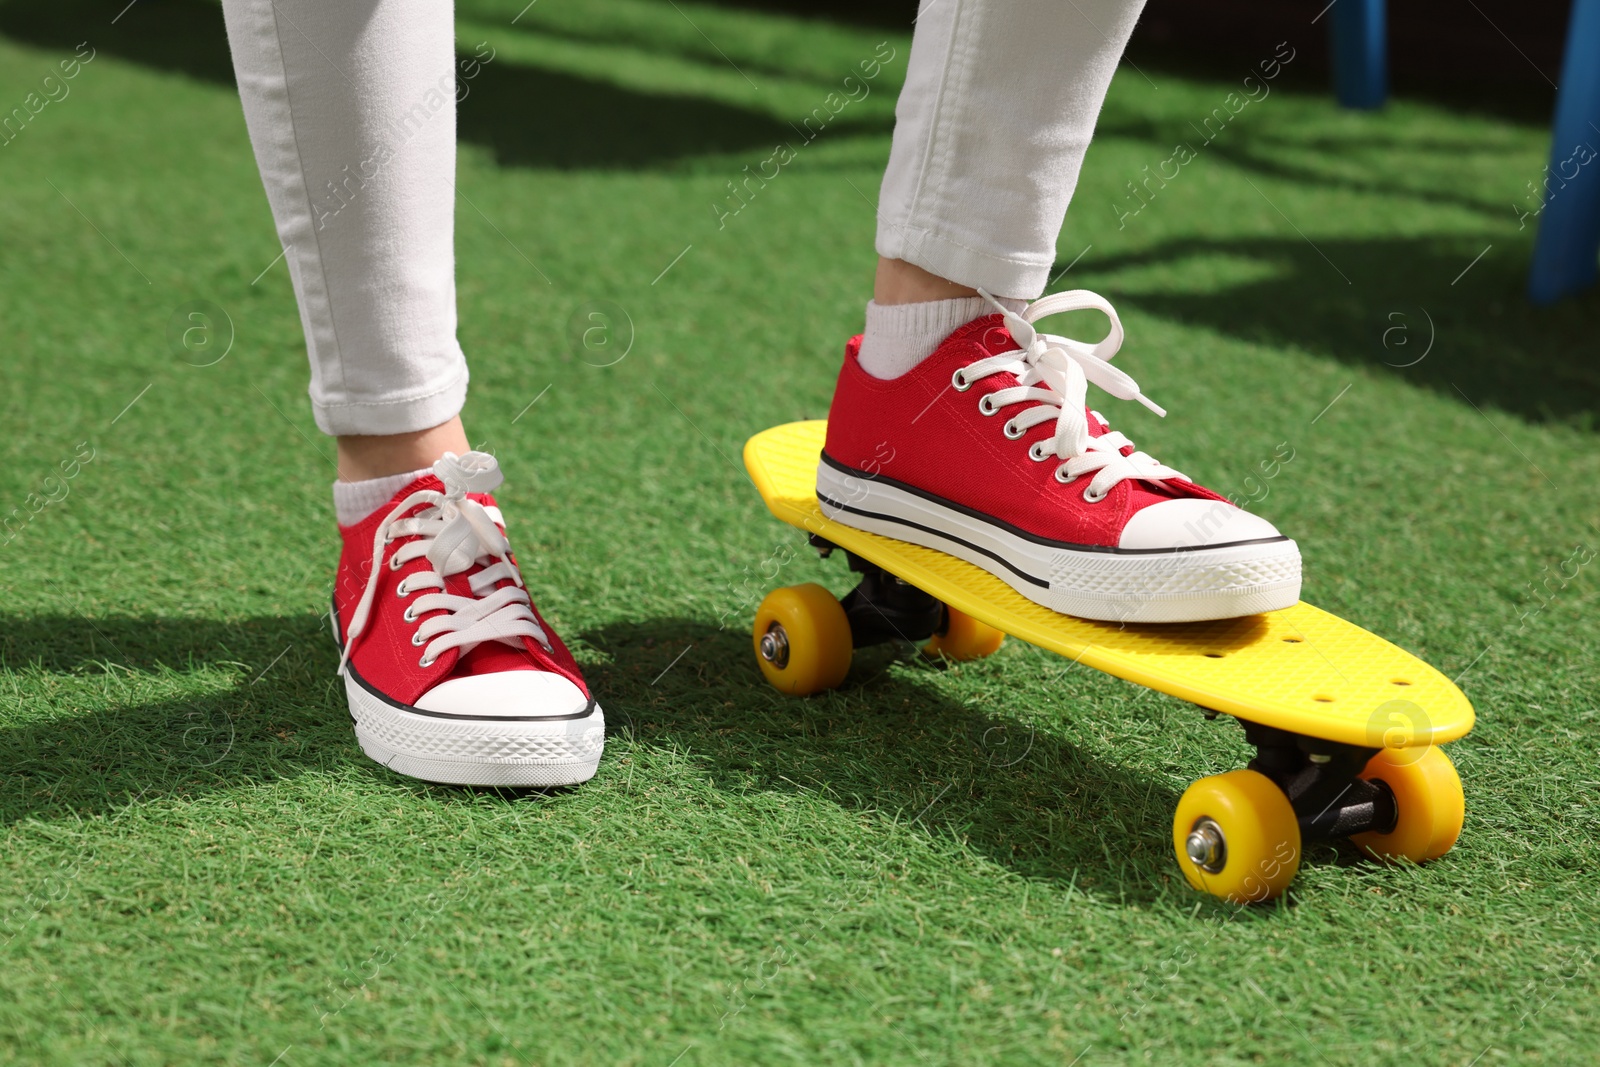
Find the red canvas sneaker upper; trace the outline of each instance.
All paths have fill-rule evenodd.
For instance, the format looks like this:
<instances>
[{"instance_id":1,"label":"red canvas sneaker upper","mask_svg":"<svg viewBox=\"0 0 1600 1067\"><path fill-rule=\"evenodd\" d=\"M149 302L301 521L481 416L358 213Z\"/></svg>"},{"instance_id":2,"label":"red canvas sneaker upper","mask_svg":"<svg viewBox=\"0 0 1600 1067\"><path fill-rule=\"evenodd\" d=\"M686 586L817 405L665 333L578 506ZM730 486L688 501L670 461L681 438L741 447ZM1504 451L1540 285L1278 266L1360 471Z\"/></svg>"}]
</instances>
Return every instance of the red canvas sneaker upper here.
<instances>
[{"instance_id":1,"label":"red canvas sneaker upper","mask_svg":"<svg viewBox=\"0 0 1600 1067\"><path fill-rule=\"evenodd\" d=\"M978 318L950 334L929 357L901 377L883 381L868 374L859 366L860 335L848 342L828 421L823 461L917 489L1039 537L1074 544L1115 547L1133 514L1154 504L1179 498L1225 499L1143 453L1084 404L1089 381L1120 398L1137 400L1161 414L1165 412L1143 397L1134 381L1109 363L1122 342L1121 324L1110 304L1096 294L1079 290L1052 295L1032 304L1023 315L1006 312ZM1112 331L1097 345L1035 332L1032 322L1049 314L1086 308L1100 309L1111 319Z\"/></svg>"},{"instance_id":2,"label":"red canvas sneaker upper","mask_svg":"<svg viewBox=\"0 0 1600 1067\"><path fill-rule=\"evenodd\" d=\"M450 454L362 522L340 528L343 545L333 597L335 619L346 662L363 681L393 701L410 707L445 680L512 671L542 671L561 676L589 698L579 667L557 635L532 604L505 536L504 522L490 492L502 479L493 456L471 452L459 457Z\"/></svg>"}]
</instances>

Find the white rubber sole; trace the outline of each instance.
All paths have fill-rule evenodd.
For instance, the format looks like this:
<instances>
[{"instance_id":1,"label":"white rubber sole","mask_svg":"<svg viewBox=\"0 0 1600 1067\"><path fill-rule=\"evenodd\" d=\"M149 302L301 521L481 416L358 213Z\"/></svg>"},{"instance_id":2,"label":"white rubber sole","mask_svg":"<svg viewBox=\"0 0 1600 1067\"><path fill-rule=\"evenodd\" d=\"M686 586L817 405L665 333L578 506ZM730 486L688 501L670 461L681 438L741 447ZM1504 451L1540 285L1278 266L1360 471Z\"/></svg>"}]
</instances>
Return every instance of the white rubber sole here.
<instances>
[{"instance_id":1,"label":"white rubber sole","mask_svg":"<svg viewBox=\"0 0 1600 1067\"><path fill-rule=\"evenodd\" d=\"M1200 548L1164 550L1121 550L1071 546L1032 538L884 479L840 471L824 460L818 467L818 497L823 512L831 521L938 550L983 568L1032 601L1057 612L1082 618L1119 622L1188 622L1238 617L1290 607L1299 600L1302 562L1295 541L1283 538Z\"/></svg>"},{"instance_id":2,"label":"white rubber sole","mask_svg":"<svg viewBox=\"0 0 1600 1067\"><path fill-rule=\"evenodd\" d=\"M595 701L577 717L524 719L471 718L447 717L405 709L371 692L354 677L346 676L344 681L355 732L363 751L371 758L398 773L436 783L465 785L549 787L580 784L595 775L604 747L604 714Z\"/></svg>"}]
</instances>

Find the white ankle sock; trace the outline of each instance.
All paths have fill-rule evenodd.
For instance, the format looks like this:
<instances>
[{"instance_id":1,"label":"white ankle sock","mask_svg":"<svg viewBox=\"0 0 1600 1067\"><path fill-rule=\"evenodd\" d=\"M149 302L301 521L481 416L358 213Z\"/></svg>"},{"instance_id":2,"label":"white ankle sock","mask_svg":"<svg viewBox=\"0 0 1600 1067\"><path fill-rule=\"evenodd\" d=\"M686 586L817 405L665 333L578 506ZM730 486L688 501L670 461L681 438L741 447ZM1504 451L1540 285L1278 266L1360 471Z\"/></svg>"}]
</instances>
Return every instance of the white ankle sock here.
<instances>
[{"instance_id":1,"label":"white ankle sock","mask_svg":"<svg viewBox=\"0 0 1600 1067\"><path fill-rule=\"evenodd\" d=\"M866 326L858 360L861 368L876 379L893 379L907 373L933 352L942 341L961 326L994 310L993 306L980 296L935 301L890 305L869 301L866 308ZM1028 304L1023 300L1000 298L999 302L1009 310L1020 313Z\"/></svg>"},{"instance_id":2,"label":"white ankle sock","mask_svg":"<svg viewBox=\"0 0 1600 1067\"><path fill-rule=\"evenodd\" d=\"M416 471L354 482L337 481L332 484L337 523L342 526L354 525L362 521L393 498L395 494L416 479L433 472L431 467Z\"/></svg>"}]
</instances>

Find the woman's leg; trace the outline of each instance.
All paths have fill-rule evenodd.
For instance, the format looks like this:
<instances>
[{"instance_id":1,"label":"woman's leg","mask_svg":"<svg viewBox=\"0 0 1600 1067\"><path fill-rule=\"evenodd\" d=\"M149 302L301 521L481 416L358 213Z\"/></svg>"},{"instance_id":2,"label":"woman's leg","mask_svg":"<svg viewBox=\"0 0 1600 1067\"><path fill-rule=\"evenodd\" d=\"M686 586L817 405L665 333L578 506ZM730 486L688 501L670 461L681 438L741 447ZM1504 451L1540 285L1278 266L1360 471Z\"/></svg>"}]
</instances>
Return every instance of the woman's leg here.
<instances>
[{"instance_id":1,"label":"woman's leg","mask_svg":"<svg viewBox=\"0 0 1600 1067\"><path fill-rule=\"evenodd\" d=\"M1292 605L1300 589L1299 548L1275 528L1142 452L1089 407L1089 378L1121 399L1143 399L1136 383L1108 365L1123 337L1110 302L1082 290L1030 302L1042 293L1054 261L1057 237L1110 81L1143 0L923 0L879 204L878 272L864 337L847 347L817 474L823 513L839 522L940 550L986 569L1024 596L1059 612L1112 621L1178 622L1246 615ZM1032 323L1057 312L1093 308L1109 317L1112 332L1094 344L1063 344L1037 333Z\"/></svg>"},{"instance_id":2,"label":"woman's leg","mask_svg":"<svg viewBox=\"0 0 1600 1067\"><path fill-rule=\"evenodd\" d=\"M1041 294L1055 256L1056 241L1109 84L1145 0L1034 0L1020 4L991 0L924 0L916 25L905 85L899 98L890 157L881 188L876 245L879 259L861 352L861 366L885 379L905 373L959 325L992 310L975 296L979 286L1006 300L1013 311Z\"/></svg>"},{"instance_id":3,"label":"woman's leg","mask_svg":"<svg viewBox=\"0 0 1600 1067\"><path fill-rule=\"evenodd\" d=\"M918 18L881 195L876 246L882 260L874 299L885 304L968 295L979 285L995 295L1031 300L1041 295L1055 258L1056 241L1110 82L1145 0L1034 0L1024 3L989 0L924 0Z\"/></svg>"},{"instance_id":4,"label":"woman's leg","mask_svg":"<svg viewBox=\"0 0 1600 1067\"><path fill-rule=\"evenodd\" d=\"M318 427L341 438L340 477L349 481L414 470L446 451L468 449L458 419L469 376L456 336L453 242L456 90L453 13L450 0L376 0L330 3L320 0L225 0L224 13L247 123L299 304L311 365L311 398Z\"/></svg>"},{"instance_id":5,"label":"woman's leg","mask_svg":"<svg viewBox=\"0 0 1600 1067\"><path fill-rule=\"evenodd\" d=\"M502 481L496 458L469 450L459 418L467 383L466 364L456 340L453 240L456 88L453 15L450 0L224 0L227 27L247 122L299 303L312 369L311 395L318 426L339 438L340 478L333 491L343 545L330 613L343 652L340 668L357 737L369 756L398 772L441 783L538 786L574 784L594 775L603 748L604 718L571 655L532 604L504 534L505 522L489 493Z\"/></svg>"}]
</instances>

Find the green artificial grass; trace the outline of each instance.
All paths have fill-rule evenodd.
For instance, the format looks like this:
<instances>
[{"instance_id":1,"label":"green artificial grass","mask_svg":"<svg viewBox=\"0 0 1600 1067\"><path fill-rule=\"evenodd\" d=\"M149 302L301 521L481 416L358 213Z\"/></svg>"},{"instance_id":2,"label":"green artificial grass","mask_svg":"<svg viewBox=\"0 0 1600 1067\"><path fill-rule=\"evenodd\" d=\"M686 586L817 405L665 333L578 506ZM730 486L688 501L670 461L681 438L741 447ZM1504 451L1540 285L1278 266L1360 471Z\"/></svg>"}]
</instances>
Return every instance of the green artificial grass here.
<instances>
[{"instance_id":1,"label":"green artificial grass","mask_svg":"<svg viewBox=\"0 0 1600 1067\"><path fill-rule=\"evenodd\" d=\"M1130 334L1121 361L1171 417L1105 401L1139 445L1223 492L1247 495L1303 545L1307 596L1457 675L1480 713L1476 731L1450 748L1465 780L1469 820L1457 850L1425 868L1375 866L1347 847L1314 846L1286 900L1241 910L1191 892L1172 860L1168 821L1183 787L1248 757L1237 725L1013 642L991 659L943 671L873 649L838 693L791 701L761 684L745 627L771 585L849 579L765 512L738 462L742 441L770 423L825 413L841 346L869 293L875 201L909 36L691 2L463 0L458 49L494 48L462 109L458 220L461 338L473 364L467 426L510 474L501 498L539 603L575 648L611 722L599 777L578 790L516 796L428 786L384 772L355 746L322 613L335 557L328 444L312 426L298 318L232 86L219 12L204 2L30 4L0 5L0 111L9 111L85 39L96 55L0 156L0 338L5 360L0 510L19 509L0 554L0 1060L52 1064L1233 1064L1578 1064L1600 1044L1596 737L1597 551L1597 296L1534 310L1521 297L1534 231L1516 221L1548 150L1540 126L1399 100L1378 114L1345 113L1295 64L1205 144L1198 130L1245 74L1184 72L1147 57L1118 73L1059 248L1060 287L1090 286L1116 302ZM727 194L885 42L896 58L735 214ZM233 346L212 366L170 342L175 313L198 300L226 312ZM1131 217L1129 190L1183 141L1195 155ZM599 310L613 348L573 344ZM1311 40L1310 11L1284 14L1286 39ZM1269 482L1247 482L1283 445L1294 455Z\"/></svg>"}]
</instances>

